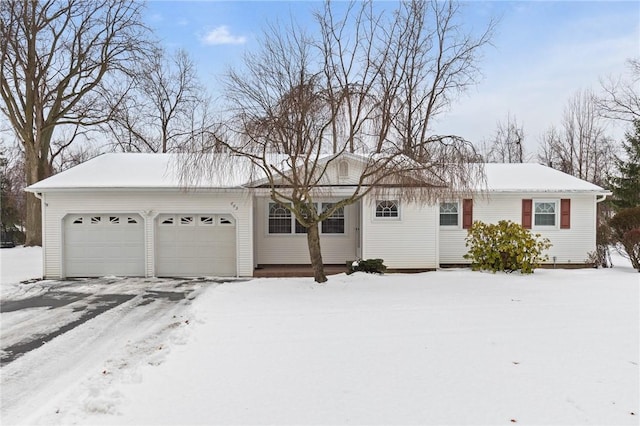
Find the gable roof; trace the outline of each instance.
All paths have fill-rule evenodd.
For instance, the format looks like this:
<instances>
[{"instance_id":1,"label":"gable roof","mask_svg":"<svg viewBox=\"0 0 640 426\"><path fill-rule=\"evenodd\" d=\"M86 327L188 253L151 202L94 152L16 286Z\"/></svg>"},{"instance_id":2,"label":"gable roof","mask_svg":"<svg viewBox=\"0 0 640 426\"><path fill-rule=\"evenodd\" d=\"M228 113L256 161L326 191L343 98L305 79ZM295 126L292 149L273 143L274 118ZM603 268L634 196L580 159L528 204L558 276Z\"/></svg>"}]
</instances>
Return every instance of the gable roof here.
<instances>
[{"instance_id":1,"label":"gable roof","mask_svg":"<svg viewBox=\"0 0 640 426\"><path fill-rule=\"evenodd\" d=\"M251 166L250 160L226 153L214 154L202 164L209 164L215 162L226 166L216 170L208 170L194 181L185 182L180 173L181 154L113 153L100 155L86 162L29 186L26 190L32 192L63 191L69 190L130 189L182 189L186 187L201 189L223 189L234 188L239 189L263 181L264 175ZM539 164L508 164L490 163L485 165L486 183L478 186L478 191L487 190L491 192L574 192L609 193L603 188L559 171ZM355 154L342 154L350 158ZM356 156L360 161L362 157Z\"/></svg>"},{"instance_id":2,"label":"gable roof","mask_svg":"<svg viewBox=\"0 0 640 426\"><path fill-rule=\"evenodd\" d=\"M538 192L542 193L557 192L581 192L610 193L601 187L573 176L543 165L531 163L485 163L486 189L490 192Z\"/></svg>"},{"instance_id":3,"label":"gable roof","mask_svg":"<svg viewBox=\"0 0 640 426\"><path fill-rule=\"evenodd\" d=\"M180 167L180 154L115 153L104 154L29 186L27 190L33 192L53 190L90 189L179 189L185 187L185 181L181 178ZM199 177L197 182L188 185L197 188L239 188L252 178L249 168L238 167L232 174L228 170L218 173L209 173L205 176ZM224 154L216 154L221 162L230 163L230 155ZM237 157L231 160L236 161L243 161Z\"/></svg>"}]
</instances>

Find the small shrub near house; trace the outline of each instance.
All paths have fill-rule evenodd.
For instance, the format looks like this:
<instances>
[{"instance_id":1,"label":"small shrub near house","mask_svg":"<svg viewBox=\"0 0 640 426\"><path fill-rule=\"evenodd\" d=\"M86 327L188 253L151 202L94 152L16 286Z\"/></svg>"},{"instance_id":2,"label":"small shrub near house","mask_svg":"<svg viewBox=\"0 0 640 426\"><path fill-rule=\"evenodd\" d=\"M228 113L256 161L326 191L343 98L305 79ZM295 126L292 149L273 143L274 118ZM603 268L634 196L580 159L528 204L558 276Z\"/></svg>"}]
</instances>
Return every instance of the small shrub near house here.
<instances>
[{"instance_id":1,"label":"small shrub near house","mask_svg":"<svg viewBox=\"0 0 640 426\"><path fill-rule=\"evenodd\" d=\"M502 271L508 272L519 271L525 274L533 273L534 269L541 263L548 260L548 256L543 252L551 247L550 241L546 238L540 238L540 234L533 234L517 223L502 220L496 224L486 224L477 220L468 231L466 242L469 252L463 257L472 261L471 266L473 270L487 270L495 272Z\"/></svg>"},{"instance_id":2,"label":"small shrub near house","mask_svg":"<svg viewBox=\"0 0 640 426\"><path fill-rule=\"evenodd\" d=\"M640 206L620 210L611 220L610 223L614 241L619 242L623 247L632 265L636 270L640 271Z\"/></svg>"},{"instance_id":3,"label":"small shrub near house","mask_svg":"<svg viewBox=\"0 0 640 426\"><path fill-rule=\"evenodd\" d=\"M367 259L365 260L347 261L346 264L348 268L347 274L351 274L355 272L359 272L376 273L381 274L385 272L387 268L383 263L383 259Z\"/></svg>"}]
</instances>

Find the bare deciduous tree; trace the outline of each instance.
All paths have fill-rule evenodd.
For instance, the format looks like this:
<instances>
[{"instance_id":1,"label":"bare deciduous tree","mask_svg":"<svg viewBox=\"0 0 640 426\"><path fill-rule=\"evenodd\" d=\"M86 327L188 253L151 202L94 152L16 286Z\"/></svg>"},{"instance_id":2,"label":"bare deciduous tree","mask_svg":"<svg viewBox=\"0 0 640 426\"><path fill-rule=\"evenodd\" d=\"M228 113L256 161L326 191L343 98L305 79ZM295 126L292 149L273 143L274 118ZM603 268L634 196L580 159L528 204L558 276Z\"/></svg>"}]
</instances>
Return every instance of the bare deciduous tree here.
<instances>
[{"instance_id":1,"label":"bare deciduous tree","mask_svg":"<svg viewBox=\"0 0 640 426\"><path fill-rule=\"evenodd\" d=\"M5 145L4 141L0 140L0 187L1 191L0 202L1 217L0 218L0 227L3 234L3 242L5 236L9 242L23 243L23 233L25 222L25 197L26 193L23 190L26 184L24 165L24 157L17 146L13 146Z\"/></svg>"},{"instance_id":2,"label":"bare deciduous tree","mask_svg":"<svg viewBox=\"0 0 640 426\"><path fill-rule=\"evenodd\" d=\"M602 186L615 158L616 149L614 141L606 135L606 129L598 112L595 97L591 91L585 90L576 93L567 103L560 128L551 127L544 135L538 158L542 163L569 174Z\"/></svg>"},{"instance_id":3,"label":"bare deciduous tree","mask_svg":"<svg viewBox=\"0 0 640 426\"><path fill-rule=\"evenodd\" d=\"M110 111L104 106L104 96L111 96L112 92L104 87L106 82L114 79L117 73L127 73L148 45L147 30L142 23L140 15L142 4L134 0L5 0L0 3L0 92L3 102L0 107L24 148L27 183L32 184L50 176L52 159L52 141L56 132L62 126L77 128L95 125L108 119ZM41 213L39 200L32 194L27 195L27 245L41 245ZM72 141L68 140L57 148L64 150Z\"/></svg>"},{"instance_id":4,"label":"bare deciduous tree","mask_svg":"<svg viewBox=\"0 0 640 426\"><path fill-rule=\"evenodd\" d=\"M289 211L306 231L311 262L316 282L326 282L319 237L319 224L335 212L375 191L390 193L404 201L431 202L444 193L467 190L482 171L468 162L479 159L471 144L455 136L435 136L430 134L430 119L442 111L456 93L474 81L477 70L477 51L488 42L490 30L475 40L452 23L458 10L453 3L415 1L402 4L391 16L376 12L372 2L349 4L344 14L337 14L333 4L327 2L322 10L316 11L317 37L296 26L273 25L265 31L258 50L246 55L243 68L230 71L224 82L230 115L215 134L214 143L249 161L263 177L271 199ZM345 156L358 164L349 186L337 191L328 186L330 170ZM183 174L194 179L198 168L220 169L219 159L196 154L183 163ZM332 195L340 200L317 209L316 199ZM206 145L197 151L207 152ZM406 48L402 40L411 41Z\"/></svg>"},{"instance_id":5,"label":"bare deciduous tree","mask_svg":"<svg viewBox=\"0 0 640 426\"><path fill-rule=\"evenodd\" d=\"M135 76L130 85L125 91L126 95L113 106L113 119L104 126L114 141L115 148L125 151L154 152L162 152L179 151L189 144L189 139L201 135L209 120L208 101L204 89L198 81L195 65L185 50L178 50L169 55L163 50L158 48L136 68Z\"/></svg>"},{"instance_id":6,"label":"bare deciduous tree","mask_svg":"<svg viewBox=\"0 0 640 426\"><path fill-rule=\"evenodd\" d=\"M485 159L488 162L511 163L521 163L525 161L524 140L524 132L522 124L518 123L517 118L508 114L505 122L498 122L496 132L493 139L490 143L486 150Z\"/></svg>"},{"instance_id":7,"label":"bare deciduous tree","mask_svg":"<svg viewBox=\"0 0 640 426\"><path fill-rule=\"evenodd\" d=\"M444 137L432 134L432 125L435 118L447 110L456 96L478 82L480 71L478 66L482 48L490 42L496 23L492 19L485 29L475 36L464 32L459 19L459 3L448 1L416 1L402 2L395 12L393 20L387 27L391 28L387 41L382 46L382 50L371 58L379 70L377 79L380 107L380 128L378 134L378 149L387 140L397 140L406 154L419 160L430 158L432 145L449 144L458 144L461 139Z\"/></svg>"},{"instance_id":8,"label":"bare deciduous tree","mask_svg":"<svg viewBox=\"0 0 640 426\"><path fill-rule=\"evenodd\" d=\"M640 58L628 59L628 66L629 74L627 78L610 78L601 80L601 84L604 94L597 99L597 105L600 113L603 117L630 122L640 120Z\"/></svg>"}]
</instances>

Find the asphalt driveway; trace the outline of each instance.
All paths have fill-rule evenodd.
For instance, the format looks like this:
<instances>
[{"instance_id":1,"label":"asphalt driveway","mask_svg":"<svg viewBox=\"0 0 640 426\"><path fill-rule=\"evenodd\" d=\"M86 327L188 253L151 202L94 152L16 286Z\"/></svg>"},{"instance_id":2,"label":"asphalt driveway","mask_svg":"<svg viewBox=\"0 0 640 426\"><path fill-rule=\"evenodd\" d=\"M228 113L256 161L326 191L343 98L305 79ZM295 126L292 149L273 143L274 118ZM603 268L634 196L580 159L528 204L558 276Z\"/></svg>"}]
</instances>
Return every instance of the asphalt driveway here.
<instances>
[{"instance_id":1,"label":"asphalt driveway","mask_svg":"<svg viewBox=\"0 0 640 426\"><path fill-rule=\"evenodd\" d=\"M0 366L4 366L25 354L41 347L51 340L84 324L88 321L123 304L130 309L147 310L168 309L178 304L187 304L203 288L218 284L225 280L185 279L162 279L114 278L83 279L66 281L47 281L41 284L40 291L27 292L26 297L13 300L0 300L0 316L2 320L0 328ZM39 283L33 282L25 285L33 285Z\"/></svg>"},{"instance_id":2,"label":"asphalt driveway","mask_svg":"<svg viewBox=\"0 0 640 426\"><path fill-rule=\"evenodd\" d=\"M2 424L20 423L20 419L25 413L38 408L36 404L55 398L60 389L72 388L90 371L107 374L107 370L123 368L132 362L149 362L162 353L164 343L179 327L187 327L191 320L188 306L200 293L229 280L191 279L122 278L109 277L105 278L61 281L33 281L20 284L20 290L0 300L0 385L3 390L1 397Z\"/></svg>"}]
</instances>

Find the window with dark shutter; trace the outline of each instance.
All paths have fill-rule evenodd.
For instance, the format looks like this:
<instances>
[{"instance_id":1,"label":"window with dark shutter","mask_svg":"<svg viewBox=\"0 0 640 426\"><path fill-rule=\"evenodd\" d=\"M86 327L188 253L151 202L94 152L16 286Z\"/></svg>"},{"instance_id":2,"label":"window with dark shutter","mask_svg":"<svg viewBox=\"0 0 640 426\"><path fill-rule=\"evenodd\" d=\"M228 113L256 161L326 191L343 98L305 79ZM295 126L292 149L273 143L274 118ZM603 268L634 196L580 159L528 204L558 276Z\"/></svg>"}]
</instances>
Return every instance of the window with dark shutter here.
<instances>
[{"instance_id":1,"label":"window with dark shutter","mask_svg":"<svg viewBox=\"0 0 640 426\"><path fill-rule=\"evenodd\" d=\"M464 199L463 202L463 229L470 229L473 223L473 200L471 199Z\"/></svg>"},{"instance_id":2,"label":"window with dark shutter","mask_svg":"<svg viewBox=\"0 0 640 426\"><path fill-rule=\"evenodd\" d=\"M561 199L561 211L560 228L563 229L570 229L570 222L571 200L569 199Z\"/></svg>"},{"instance_id":3,"label":"window with dark shutter","mask_svg":"<svg viewBox=\"0 0 640 426\"><path fill-rule=\"evenodd\" d=\"M522 226L526 229L531 229L532 223L532 205L533 203L531 199L522 199Z\"/></svg>"}]
</instances>

